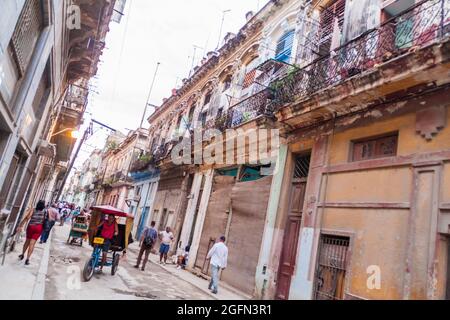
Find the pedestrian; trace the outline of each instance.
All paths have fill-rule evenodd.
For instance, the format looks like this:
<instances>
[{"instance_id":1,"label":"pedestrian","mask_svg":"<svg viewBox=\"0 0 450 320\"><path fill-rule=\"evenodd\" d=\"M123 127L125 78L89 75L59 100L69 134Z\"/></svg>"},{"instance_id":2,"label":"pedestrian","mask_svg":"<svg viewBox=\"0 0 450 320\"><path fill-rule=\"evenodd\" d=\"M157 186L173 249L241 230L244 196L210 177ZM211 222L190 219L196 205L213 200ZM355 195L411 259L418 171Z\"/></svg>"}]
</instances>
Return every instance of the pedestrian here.
<instances>
[{"instance_id":1,"label":"pedestrian","mask_svg":"<svg viewBox=\"0 0 450 320\"><path fill-rule=\"evenodd\" d=\"M160 232L161 245L160 246L160 264L164 264L164 266L167 262L167 257L170 247L172 240L174 239L173 234L170 227L166 227L166 230Z\"/></svg>"},{"instance_id":2,"label":"pedestrian","mask_svg":"<svg viewBox=\"0 0 450 320\"><path fill-rule=\"evenodd\" d=\"M177 269L185 269L187 265L188 261L189 253L190 249L190 245L187 245L184 250L184 253L179 257Z\"/></svg>"},{"instance_id":3,"label":"pedestrian","mask_svg":"<svg viewBox=\"0 0 450 320\"><path fill-rule=\"evenodd\" d=\"M100 268L100 272L104 271L103 270L103 267L106 261L107 257L107 252L109 251L112 244L113 238L117 236L118 234L118 224L117 224L115 216L111 214L106 216L106 221L101 222L101 223L97 229L101 229L100 237L104 239L104 241L102 249L102 259Z\"/></svg>"},{"instance_id":4,"label":"pedestrian","mask_svg":"<svg viewBox=\"0 0 450 320\"><path fill-rule=\"evenodd\" d=\"M228 249L225 243L226 238L223 235L217 242L210 250L207 255L207 259L210 259L211 269L211 280L209 285L209 289L215 294L219 293L218 292L219 271L225 269L227 265Z\"/></svg>"},{"instance_id":5,"label":"pedestrian","mask_svg":"<svg viewBox=\"0 0 450 320\"><path fill-rule=\"evenodd\" d=\"M57 207L56 207L59 213L60 215L61 213L61 212L64 207L64 206L63 202L59 202L57 205Z\"/></svg>"},{"instance_id":6,"label":"pedestrian","mask_svg":"<svg viewBox=\"0 0 450 320\"><path fill-rule=\"evenodd\" d=\"M25 254L27 253L27 258L24 265L29 265L31 256L33 252L37 241L43 232L44 224L48 217L48 213L46 209L45 202L41 200L37 204L35 209L30 208L22 221L19 226L19 233L23 231L23 226L28 223L26 230L26 240L24 244L22 254L18 256L21 261L25 258Z\"/></svg>"},{"instance_id":7,"label":"pedestrian","mask_svg":"<svg viewBox=\"0 0 450 320\"><path fill-rule=\"evenodd\" d=\"M140 243L140 251L137 260L137 264L133 267L138 268L139 268L142 257L144 253L146 253L145 254L141 270L144 271L150 253L158 237L158 233L155 227L156 222L152 220L150 228L146 228L141 238Z\"/></svg>"},{"instance_id":8,"label":"pedestrian","mask_svg":"<svg viewBox=\"0 0 450 320\"><path fill-rule=\"evenodd\" d=\"M45 223L44 225L44 229L41 236L40 240L40 244L45 243L47 242L49 235L57 220L59 220L59 215L57 207L57 204L53 204L48 210L48 218Z\"/></svg>"}]
</instances>

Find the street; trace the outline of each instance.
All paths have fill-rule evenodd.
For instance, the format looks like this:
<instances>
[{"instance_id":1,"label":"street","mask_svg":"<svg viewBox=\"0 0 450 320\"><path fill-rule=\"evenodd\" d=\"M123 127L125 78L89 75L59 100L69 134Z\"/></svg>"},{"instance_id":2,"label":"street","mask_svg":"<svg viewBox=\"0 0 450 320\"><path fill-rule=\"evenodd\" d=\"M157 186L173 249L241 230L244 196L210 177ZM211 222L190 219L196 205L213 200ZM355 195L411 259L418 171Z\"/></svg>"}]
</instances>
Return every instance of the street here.
<instances>
[{"instance_id":1,"label":"street","mask_svg":"<svg viewBox=\"0 0 450 320\"><path fill-rule=\"evenodd\" d=\"M159 257L151 254L144 273L139 269L134 268L139 247L137 241L129 245L126 256L121 258L117 273L112 277L109 267L105 267L102 274L96 273L89 282L85 282L82 277L83 268L92 253L92 249L86 241L82 246L66 244L71 225L67 224L62 227L57 224L53 229L47 244L37 243L30 265L26 266L23 261L18 259L24 241L23 237L16 246L15 250L6 256L5 265L0 267L0 300L217 300L242 300L251 298L233 290L224 284L217 295L213 294L207 289L208 281L185 270L177 270L173 263L162 266L157 263Z\"/></svg>"},{"instance_id":2,"label":"street","mask_svg":"<svg viewBox=\"0 0 450 320\"><path fill-rule=\"evenodd\" d=\"M83 243L83 247L72 245L66 243L70 228L67 224L62 227L56 225L53 230L45 293L45 300L109 299L120 300L161 300L175 299L180 300L198 300L213 299L210 296L189 283L182 280L168 272L158 265L148 261L145 272L132 268L136 261L134 250L129 250L126 257L120 261L119 269L115 276L111 276L110 268L105 267L103 274L97 274L88 282L82 281L82 272L85 262L89 259L92 249L88 243Z\"/></svg>"}]
</instances>

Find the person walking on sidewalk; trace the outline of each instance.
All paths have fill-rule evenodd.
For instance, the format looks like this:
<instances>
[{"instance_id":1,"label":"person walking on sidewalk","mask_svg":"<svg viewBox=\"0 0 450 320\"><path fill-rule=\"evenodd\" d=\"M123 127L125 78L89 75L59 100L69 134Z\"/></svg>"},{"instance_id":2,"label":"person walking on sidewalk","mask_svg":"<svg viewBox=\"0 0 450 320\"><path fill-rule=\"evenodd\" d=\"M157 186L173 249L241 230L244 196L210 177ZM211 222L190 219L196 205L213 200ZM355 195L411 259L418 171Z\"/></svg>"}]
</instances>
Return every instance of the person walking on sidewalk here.
<instances>
[{"instance_id":1,"label":"person walking on sidewalk","mask_svg":"<svg viewBox=\"0 0 450 320\"><path fill-rule=\"evenodd\" d=\"M48 210L48 219L47 219L45 224L44 225L44 229L41 236L40 241L41 244L47 242L49 235L57 220L59 220L59 213L57 208L57 204L53 204Z\"/></svg>"},{"instance_id":2,"label":"person walking on sidewalk","mask_svg":"<svg viewBox=\"0 0 450 320\"><path fill-rule=\"evenodd\" d=\"M19 232L22 232L24 226L28 221L28 225L26 229L26 240L23 247L22 254L18 256L21 261L25 258L25 254L27 253L27 258L25 262L25 266L30 264L30 259L34 250L37 241L41 235L43 231L44 225L48 217L48 213L46 209L45 202L41 200L37 204L35 209L30 208L27 213L25 217L22 221L19 226Z\"/></svg>"},{"instance_id":3,"label":"person walking on sidewalk","mask_svg":"<svg viewBox=\"0 0 450 320\"><path fill-rule=\"evenodd\" d=\"M216 244L212 247L208 253L207 258L211 260L210 262L211 266L211 281L209 285L209 289L213 291L211 292L217 295L218 291L219 275L219 271L225 269L227 265L228 249L225 243L226 239L223 235Z\"/></svg>"},{"instance_id":4,"label":"person walking on sidewalk","mask_svg":"<svg viewBox=\"0 0 450 320\"><path fill-rule=\"evenodd\" d=\"M151 221L151 226L150 228L146 228L141 238L140 245L140 251L137 260L137 264L133 267L138 268L139 268L142 257L145 254L141 270L144 271L150 253L158 237L158 233L156 229L155 228L155 221Z\"/></svg>"},{"instance_id":5,"label":"person walking on sidewalk","mask_svg":"<svg viewBox=\"0 0 450 320\"><path fill-rule=\"evenodd\" d=\"M173 234L171 231L170 227L166 227L166 230L161 232L160 233L161 244L160 247L160 264L164 264L164 266L167 262L167 256L170 249L170 247L171 243L174 238ZM163 260L164 257L164 262Z\"/></svg>"}]
</instances>

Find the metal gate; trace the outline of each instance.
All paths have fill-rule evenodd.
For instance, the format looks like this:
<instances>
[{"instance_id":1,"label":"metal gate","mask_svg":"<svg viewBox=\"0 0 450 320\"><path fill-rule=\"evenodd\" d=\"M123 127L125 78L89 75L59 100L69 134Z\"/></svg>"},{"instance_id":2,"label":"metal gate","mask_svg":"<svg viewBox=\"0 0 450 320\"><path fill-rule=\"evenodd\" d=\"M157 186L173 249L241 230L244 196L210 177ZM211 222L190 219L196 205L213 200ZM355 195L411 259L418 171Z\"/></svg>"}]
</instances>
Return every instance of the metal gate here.
<instances>
[{"instance_id":1,"label":"metal gate","mask_svg":"<svg viewBox=\"0 0 450 320\"><path fill-rule=\"evenodd\" d=\"M346 271L348 263L348 253L350 238L341 236L329 235L321 235L319 247L317 267L315 281L315 299L320 300L341 300L344 298L344 294Z\"/></svg>"}]
</instances>

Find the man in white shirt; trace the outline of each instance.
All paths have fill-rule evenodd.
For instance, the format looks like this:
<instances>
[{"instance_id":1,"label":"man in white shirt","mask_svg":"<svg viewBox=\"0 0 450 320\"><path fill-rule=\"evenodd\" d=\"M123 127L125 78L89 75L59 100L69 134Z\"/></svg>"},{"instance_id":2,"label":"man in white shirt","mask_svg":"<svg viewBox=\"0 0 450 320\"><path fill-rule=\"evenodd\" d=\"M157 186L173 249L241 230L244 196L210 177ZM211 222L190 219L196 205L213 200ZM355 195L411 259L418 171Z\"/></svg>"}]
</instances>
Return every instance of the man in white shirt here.
<instances>
[{"instance_id":1,"label":"man in white shirt","mask_svg":"<svg viewBox=\"0 0 450 320\"><path fill-rule=\"evenodd\" d=\"M207 259L211 259L210 263L211 265L211 281L209 285L209 289L212 290L212 293L217 294L218 292L219 272L221 269L225 269L227 265L228 249L225 243L226 239L223 235L219 240L210 250L207 255Z\"/></svg>"},{"instance_id":2,"label":"man in white shirt","mask_svg":"<svg viewBox=\"0 0 450 320\"><path fill-rule=\"evenodd\" d=\"M160 264L164 264L165 265L167 261L167 255L169 251L171 243L174 238L173 234L171 231L170 227L166 227L165 231L160 232L160 238L161 242L160 249ZM164 262L163 260L164 257Z\"/></svg>"}]
</instances>

